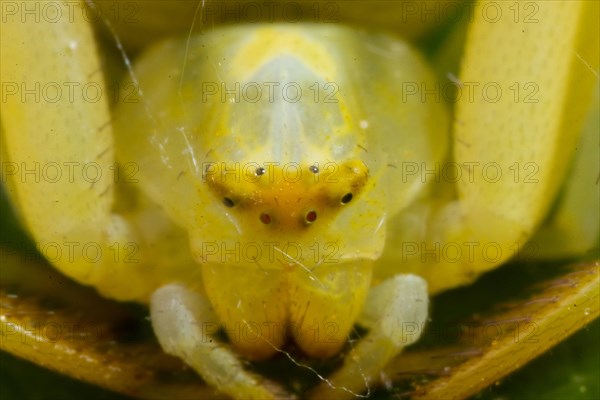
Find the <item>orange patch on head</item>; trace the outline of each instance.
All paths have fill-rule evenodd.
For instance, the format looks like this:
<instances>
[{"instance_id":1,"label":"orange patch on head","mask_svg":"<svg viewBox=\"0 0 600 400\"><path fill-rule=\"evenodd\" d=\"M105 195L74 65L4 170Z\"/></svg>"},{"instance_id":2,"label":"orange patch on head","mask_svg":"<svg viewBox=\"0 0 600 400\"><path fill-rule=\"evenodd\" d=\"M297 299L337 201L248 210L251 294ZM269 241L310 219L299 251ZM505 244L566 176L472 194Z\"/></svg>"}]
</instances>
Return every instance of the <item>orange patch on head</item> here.
<instances>
[{"instance_id":1,"label":"orange patch on head","mask_svg":"<svg viewBox=\"0 0 600 400\"><path fill-rule=\"evenodd\" d=\"M266 227L283 232L298 232L303 231L313 224L328 222L344 207L357 197L368 180L368 169L362 161L350 160L339 164L328 164L327 171L320 171L316 164L287 166L271 165L260 166L255 169L231 167L224 163L220 165L212 164L205 171L204 179L210 191L219 199L226 209L231 209L230 213L242 223L249 223L255 227L257 222Z\"/></svg>"}]
</instances>

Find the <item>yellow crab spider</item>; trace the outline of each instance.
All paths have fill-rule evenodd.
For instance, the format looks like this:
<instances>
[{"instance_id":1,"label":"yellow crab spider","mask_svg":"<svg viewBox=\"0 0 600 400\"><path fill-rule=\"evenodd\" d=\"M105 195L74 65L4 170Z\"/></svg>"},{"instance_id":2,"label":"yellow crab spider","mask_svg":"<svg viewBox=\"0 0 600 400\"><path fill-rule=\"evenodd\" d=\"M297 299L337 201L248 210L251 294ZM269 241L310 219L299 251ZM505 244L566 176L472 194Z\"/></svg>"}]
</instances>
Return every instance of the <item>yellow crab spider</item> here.
<instances>
[{"instance_id":1,"label":"yellow crab spider","mask_svg":"<svg viewBox=\"0 0 600 400\"><path fill-rule=\"evenodd\" d=\"M291 24L225 26L185 39L167 40L151 48L135 62L133 72L136 102L119 104L111 113L106 97L95 101L74 101L69 95L40 101L19 91L54 84L65 88L105 86L89 26L81 19L25 24L11 17L2 25L3 179L24 221L38 244L53 243L61 256L51 260L59 270L111 298L149 303L154 330L165 351L180 357L213 386L235 398L272 398L288 396L283 389L246 369L240 357L264 360L293 342L310 357L330 357L345 347L355 322L368 330L366 336L351 346L342 366L309 395L320 398L345 397L370 389L384 365L420 335L427 316L428 293L464 284L515 255L514 246L525 244L539 224L558 189L577 138L567 127L577 130L583 118L547 118L547 113L561 114L565 102L587 109L594 77L575 56L591 60L595 44L580 31L587 23L587 2L549 3L541 7L540 22L526 33L501 23L491 25L476 21L463 63L462 84L491 81L504 88L516 82L536 82L542 90L534 105L505 96L493 102L467 98L457 104L451 143L448 137L450 125L445 104L415 94L414 89L435 87L436 78L416 51L396 36L337 25ZM493 179L465 179L439 186L413 168L434 169L448 158L449 142L453 151L451 159L468 168L495 163L505 174ZM507 174L508 167L522 168L528 162L535 167L537 186ZM423 255L440 244L466 255L422 262ZM18 170L38 171L66 170L64 179L22 179ZM134 167L136 188L122 193L123 166ZM554 41L538 42L538 36L560 31ZM228 345L219 340L218 329L228 334ZM532 66L509 54L531 57ZM38 62L52 55L52 63Z\"/></svg>"},{"instance_id":2,"label":"yellow crab spider","mask_svg":"<svg viewBox=\"0 0 600 400\"><path fill-rule=\"evenodd\" d=\"M385 189L400 178L401 169L389 167L402 161L384 152L383 141L392 154L402 154L405 160L430 162L441 159L446 147L446 117L442 104L426 109L418 98L404 103L401 112L394 85L378 88L378 95L365 102L372 88L360 82L413 81L417 77L434 81L423 62L407 45L385 34L371 34L335 26L233 26L192 38L189 43L179 40L166 41L149 52L137 64L135 74L145 99L116 110L115 127L131 136L131 142L116 143L117 158L138 164L145 191L180 226L186 227L194 260L201 266L154 292L151 298L152 321L164 349L185 359L209 382L241 397L268 396L225 348L203 338L207 333L198 327L220 324L237 352L251 359L264 359L279 351L290 337L310 357L329 357L340 351L360 314L370 315L371 336L354 349L356 362L349 361L332 386L359 393L370 378L401 348L417 339L427 316L426 282L415 276L397 276L370 290L373 264L383 250L387 217L414 199L424 185L415 175L400 194ZM405 76L381 57L406 60ZM203 281L203 290L191 291L183 282ZM155 69L170 71L168 77L149 73ZM179 94L179 98L153 95L165 92ZM397 134L412 130L424 133L419 135ZM186 58L185 71L179 65Z\"/></svg>"}]
</instances>

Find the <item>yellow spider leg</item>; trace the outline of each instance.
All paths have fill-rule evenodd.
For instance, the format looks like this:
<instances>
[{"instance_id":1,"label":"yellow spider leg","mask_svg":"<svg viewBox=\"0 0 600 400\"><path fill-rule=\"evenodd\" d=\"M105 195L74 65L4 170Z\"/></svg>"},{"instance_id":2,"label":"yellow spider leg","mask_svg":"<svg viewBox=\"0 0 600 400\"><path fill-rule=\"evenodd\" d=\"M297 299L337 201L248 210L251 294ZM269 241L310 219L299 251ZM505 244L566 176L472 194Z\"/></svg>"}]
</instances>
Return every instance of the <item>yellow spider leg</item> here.
<instances>
[{"instance_id":1,"label":"yellow spider leg","mask_svg":"<svg viewBox=\"0 0 600 400\"><path fill-rule=\"evenodd\" d=\"M600 112L599 91L597 85L593 103L580 139L577 146L577 155L562 192L560 201L550 220L546 222L531 240L534 245L533 249L539 248L540 252L536 256L543 259L554 259L582 255L595 250L597 255L598 248L600 227L599 222L600 218L600 191L597 186L600 175L600 153L598 147L600 140Z\"/></svg>"},{"instance_id":2,"label":"yellow spider leg","mask_svg":"<svg viewBox=\"0 0 600 400\"><path fill-rule=\"evenodd\" d=\"M2 180L7 183L9 194L31 233L41 253L63 272L81 282L93 285L112 297L124 299L139 299L147 296L149 274L141 272L144 268L140 255L141 245L130 223L120 216L112 213L114 188L118 175L114 159L112 129L102 65L98 59L92 27L84 20L80 2L71 18L22 22L19 15L7 15L2 24L1 56L3 149Z\"/></svg>"},{"instance_id":3,"label":"yellow spider leg","mask_svg":"<svg viewBox=\"0 0 600 400\"><path fill-rule=\"evenodd\" d=\"M453 131L453 158L462 176L456 183L448 182L448 177L441 176L447 185L436 192L434 198L416 205L390 222L391 230L381 264L379 279L390 276L400 270L418 274L427 280L432 293L472 282L480 274L495 267L513 257L523 256L523 247L532 236L547 213L564 179L574 153L580 131L591 104L594 85L597 81L598 39L598 2L583 1L536 2L535 23L515 22L510 9L513 3L480 2L474 14L476 18L469 30L459 80L463 86L463 95L457 103ZM489 6L501 8L502 18L492 22L485 13Z\"/></svg>"}]
</instances>

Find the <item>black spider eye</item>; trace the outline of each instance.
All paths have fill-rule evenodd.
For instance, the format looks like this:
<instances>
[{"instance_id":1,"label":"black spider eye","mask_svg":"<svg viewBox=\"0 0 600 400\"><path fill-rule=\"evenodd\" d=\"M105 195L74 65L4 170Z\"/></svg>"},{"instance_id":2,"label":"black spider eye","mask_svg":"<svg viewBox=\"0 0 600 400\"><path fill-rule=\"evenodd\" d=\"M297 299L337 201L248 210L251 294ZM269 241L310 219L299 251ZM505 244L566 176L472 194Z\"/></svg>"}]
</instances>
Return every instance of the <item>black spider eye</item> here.
<instances>
[{"instance_id":1,"label":"black spider eye","mask_svg":"<svg viewBox=\"0 0 600 400\"><path fill-rule=\"evenodd\" d=\"M309 168L309 172L310 171L315 174L319 172L319 168L315 165L311 165Z\"/></svg>"},{"instance_id":2,"label":"black spider eye","mask_svg":"<svg viewBox=\"0 0 600 400\"><path fill-rule=\"evenodd\" d=\"M317 215L316 211L312 210L308 212L305 217L305 221L308 223L312 223L313 222L317 219Z\"/></svg>"},{"instance_id":3,"label":"black spider eye","mask_svg":"<svg viewBox=\"0 0 600 400\"><path fill-rule=\"evenodd\" d=\"M257 176L261 176L261 175L265 174L266 171L265 170L263 167L258 167L255 172L255 173Z\"/></svg>"},{"instance_id":4,"label":"black spider eye","mask_svg":"<svg viewBox=\"0 0 600 400\"><path fill-rule=\"evenodd\" d=\"M223 205L228 208L230 208L234 207L235 203L234 202L231 198L227 197L224 197L223 200Z\"/></svg>"},{"instance_id":5,"label":"black spider eye","mask_svg":"<svg viewBox=\"0 0 600 400\"><path fill-rule=\"evenodd\" d=\"M263 224L267 225L271 223L271 219L270 215L266 213L262 213L261 215L260 213L259 219Z\"/></svg>"},{"instance_id":6,"label":"black spider eye","mask_svg":"<svg viewBox=\"0 0 600 400\"><path fill-rule=\"evenodd\" d=\"M341 203L344 204L348 204L353 198L353 194L351 193L346 193L341 199Z\"/></svg>"}]
</instances>

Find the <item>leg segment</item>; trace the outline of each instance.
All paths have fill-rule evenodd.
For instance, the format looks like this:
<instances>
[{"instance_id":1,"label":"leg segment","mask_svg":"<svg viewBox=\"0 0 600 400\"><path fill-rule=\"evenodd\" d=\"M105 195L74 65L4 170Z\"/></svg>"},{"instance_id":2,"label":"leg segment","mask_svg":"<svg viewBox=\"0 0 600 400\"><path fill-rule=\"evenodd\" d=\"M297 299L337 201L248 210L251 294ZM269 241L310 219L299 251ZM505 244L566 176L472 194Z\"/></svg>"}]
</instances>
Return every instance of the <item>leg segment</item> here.
<instances>
[{"instance_id":1,"label":"leg segment","mask_svg":"<svg viewBox=\"0 0 600 400\"><path fill-rule=\"evenodd\" d=\"M2 82L2 182L6 182L9 195L42 254L65 274L83 283L93 285L106 295L121 299L143 299L149 282L135 278L147 275L139 255L142 247L134 227L123 217L113 212L115 185L118 175L114 158L112 129L108 103L109 99L91 25L84 18L80 2L72 18L61 18L57 21L22 21L16 13L2 23L2 37L0 74Z\"/></svg>"}]
</instances>

